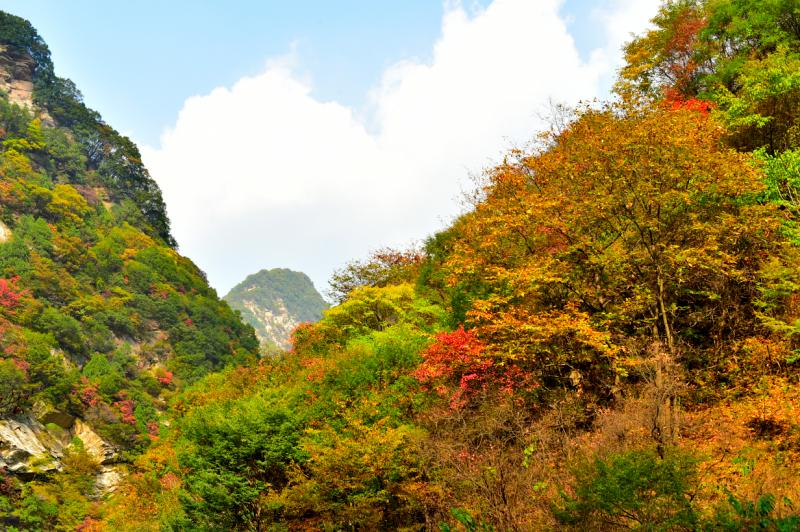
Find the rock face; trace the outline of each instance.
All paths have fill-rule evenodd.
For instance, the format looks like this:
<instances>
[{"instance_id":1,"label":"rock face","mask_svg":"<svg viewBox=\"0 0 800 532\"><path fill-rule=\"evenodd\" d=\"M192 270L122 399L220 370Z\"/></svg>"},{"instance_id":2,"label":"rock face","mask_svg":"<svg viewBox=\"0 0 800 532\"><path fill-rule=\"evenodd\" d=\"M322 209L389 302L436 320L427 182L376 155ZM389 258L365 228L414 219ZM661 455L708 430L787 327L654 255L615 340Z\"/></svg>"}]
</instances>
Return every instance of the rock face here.
<instances>
[{"instance_id":1,"label":"rock face","mask_svg":"<svg viewBox=\"0 0 800 532\"><path fill-rule=\"evenodd\" d=\"M110 444L98 436L87 424L80 420L76 420L73 429L73 437L79 438L82 442L87 452L101 463L105 465L115 462L118 456L117 450Z\"/></svg>"},{"instance_id":2,"label":"rock face","mask_svg":"<svg viewBox=\"0 0 800 532\"><path fill-rule=\"evenodd\" d=\"M33 109L33 76L35 65L33 58L26 54L4 45L0 45L0 88L8 94L10 102L20 105L29 109Z\"/></svg>"},{"instance_id":3,"label":"rock face","mask_svg":"<svg viewBox=\"0 0 800 532\"><path fill-rule=\"evenodd\" d=\"M281 298L275 298L269 308L262 306L253 299L243 299L242 304L247 311L249 317L255 319L246 319L256 330L257 335L262 342L271 343L283 348L288 348L290 336L295 327L301 323L297 317L290 314Z\"/></svg>"},{"instance_id":4,"label":"rock face","mask_svg":"<svg viewBox=\"0 0 800 532\"><path fill-rule=\"evenodd\" d=\"M17 419L6 419L0 420L0 466L13 473L21 475L31 475L61 470L60 460L63 456L64 449L68 443L65 438L50 432L45 426L29 417L22 417Z\"/></svg>"},{"instance_id":5,"label":"rock face","mask_svg":"<svg viewBox=\"0 0 800 532\"><path fill-rule=\"evenodd\" d=\"M108 466L102 466L96 478L95 483L95 496L99 498L107 494L114 492L123 478L121 473L117 468Z\"/></svg>"},{"instance_id":6,"label":"rock face","mask_svg":"<svg viewBox=\"0 0 800 532\"><path fill-rule=\"evenodd\" d=\"M114 446L104 440L86 423L67 414L50 411L37 420L30 416L24 416L16 418L0 419L0 468L21 476L29 476L62 470L61 461L65 452L74 442L75 438L80 438L87 453L103 465L115 463L119 455Z\"/></svg>"},{"instance_id":7,"label":"rock face","mask_svg":"<svg viewBox=\"0 0 800 532\"><path fill-rule=\"evenodd\" d=\"M264 270L249 276L241 283L232 289L224 299L235 309L240 311L245 322L253 326L262 345L276 345L285 349L290 348L290 334L299 323L319 321L328 305L305 274L285 269Z\"/></svg>"}]
</instances>

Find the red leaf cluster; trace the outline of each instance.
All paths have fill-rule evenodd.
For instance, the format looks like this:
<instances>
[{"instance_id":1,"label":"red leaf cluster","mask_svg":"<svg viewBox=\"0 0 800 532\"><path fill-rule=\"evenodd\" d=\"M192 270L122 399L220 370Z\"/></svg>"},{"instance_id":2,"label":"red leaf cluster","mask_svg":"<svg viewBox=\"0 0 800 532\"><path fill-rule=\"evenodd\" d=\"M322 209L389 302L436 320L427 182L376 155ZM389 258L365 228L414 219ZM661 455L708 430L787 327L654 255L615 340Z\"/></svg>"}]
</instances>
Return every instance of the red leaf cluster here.
<instances>
[{"instance_id":1,"label":"red leaf cluster","mask_svg":"<svg viewBox=\"0 0 800 532\"><path fill-rule=\"evenodd\" d=\"M121 415L122 422L131 425L136 425L136 419L134 415L134 411L135 405L134 401L130 399L122 399L114 403L115 407L119 408Z\"/></svg>"},{"instance_id":2,"label":"red leaf cluster","mask_svg":"<svg viewBox=\"0 0 800 532\"><path fill-rule=\"evenodd\" d=\"M171 472L167 472L159 481L161 485L165 490L170 491L180 486L180 480L178 476Z\"/></svg>"},{"instance_id":3,"label":"red leaf cluster","mask_svg":"<svg viewBox=\"0 0 800 532\"><path fill-rule=\"evenodd\" d=\"M174 377L174 373L170 371L165 370L159 373L157 380L164 385L170 385L172 382Z\"/></svg>"},{"instance_id":4,"label":"red leaf cluster","mask_svg":"<svg viewBox=\"0 0 800 532\"><path fill-rule=\"evenodd\" d=\"M709 101L696 98L683 99L677 90L671 88L666 90L665 101L669 108L674 111L683 110L687 110L696 112L706 117L714 107L713 103Z\"/></svg>"},{"instance_id":5,"label":"red leaf cluster","mask_svg":"<svg viewBox=\"0 0 800 532\"><path fill-rule=\"evenodd\" d=\"M24 293L18 289L17 284L19 280L19 277L14 277L9 279L0 278L0 307L12 309L18 304L20 298Z\"/></svg>"},{"instance_id":6,"label":"red leaf cluster","mask_svg":"<svg viewBox=\"0 0 800 532\"><path fill-rule=\"evenodd\" d=\"M17 367L27 378L30 367L30 363L24 360L17 358L13 358L12 361Z\"/></svg>"},{"instance_id":7,"label":"red leaf cluster","mask_svg":"<svg viewBox=\"0 0 800 532\"><path fill-rule=\"evenodd\" d=\"M160 429L159 422L155 420L147 421L146 427L147 431L147 435L152 442L158 440L159 436Z\"/></svg>"},{"instance_id":8,"label":"red leaf cluster","mask_svg":"<svg viewBox=\"0 0 800 532\"><path fill-rule=\"evenodd\" d=\"M325 337L320 327L310 322L305 322L300 324L293 330L291 335L292 353L301 353L313 351L314 346L323 341Z\"/></svg>"},{"instance_id":9,"label":"red leaf cluster","mask_svg":"<svg viewBox=\"0 0 800 532\"><path fill-rule=\"evenodd\" d=\"M98 388L98 386L90 382L86 377L82 377L80 384L79 383L71 394L87 407L96 406L101 400Z\"/></svg>"},{"instance_id":10,"label":"red leaf cluster","mask_svg":"<svg viewBox=\"0 0 800 532\"><path fill-rule=\"evenodd\" d=\"M461 326L455 331L438 334L435 341L422 354L424 360L413 374L420 383L433 385L435 391L441 395L449 395L451 409L457 410L467 405L474 394L491 386L507 392L513 391L521 383L529 380L523 371L518 367L501 364L485 354L486 345L471 331L467 331Z\"/></svg>"}]
</instances>

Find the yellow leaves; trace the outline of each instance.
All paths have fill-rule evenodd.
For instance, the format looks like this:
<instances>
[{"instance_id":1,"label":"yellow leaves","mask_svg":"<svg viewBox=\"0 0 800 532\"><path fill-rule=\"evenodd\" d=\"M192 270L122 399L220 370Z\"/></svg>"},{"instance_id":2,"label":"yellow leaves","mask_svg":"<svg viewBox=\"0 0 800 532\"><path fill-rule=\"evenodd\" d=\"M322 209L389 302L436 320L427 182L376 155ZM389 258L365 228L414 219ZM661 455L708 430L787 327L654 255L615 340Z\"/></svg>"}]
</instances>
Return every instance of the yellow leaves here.
<instances>
[{"instance_id":1,"label":"yellow leaves","mask_svg":"<svg viewBox=\"0 0 800 532\"><path fill-rule=\"evenodd\" d=\"M787 495L793 501L800 498L800 457L797 450L798 415L800 411L800 399L798 387L781 378L767 378L747 395L739 392L735 400L724 401L717 405L686 412L683 431L686 446L705 459L699 468L701 496L710 500L724 500L724 493L720 488L728 489L739 497L745 495L748 500L754 500L763 493L771 493L780 498ZM761 427L774 427L774 432L767 437L758 434Z\"/></svg>"},{"instance_id":2,"label":"yellow leaves","mask_svg":"<svg viewBox=\"0 0 800 532\"><path fill-rule=\"evenodd\" d=\"M0 159L0 174L10 176L16 178L28 177L34 173L30 159L25 155L14 149L9 149L2 154L2 159Z\"/></svg>"},{"instance_id":3,"label":"yellow leaves","mask_svg":"<svg viewBox=\"0 0 800 532\"><path fill-rule=\"evenodd\" d=\"M488 349L512 360L528 360L537 364L561 364L571 360L598 360L602 358L615 358L620 348L614 345L608 332L598 330L591 324L590 316L571 307L563 310L542 312L533 312L523 307L503 304L503 298L475 301L473 310L468 313L469 320L477 327L478 335L488 341L489 345Z\"/></svg>"},{"instance_id":4,"label":"yellow leaves","mask_svg":"<svg viewBox=\"0 0 800 532\"><path fill-rule=\"evenodd\" d=\"M125 248L120 256L121 259L126 262L131 260L135 258L139 250L138 249L130 248Z\"/></svg>"},{"instance_id":5,"label":"yellow leaves","mask_svg":"<svg viewBox=\"0 0 800 532\"><path fill-rule=\"evenodd\" d=\"M158 521L173 518L182 511L180 499L181 476L183 472L179 465L173 441L163 440L149 447L146 452L135 460L136 472L126 477L125 481L111 497L104 508L104 518L102 522L104 530L135 531L157 531L161 529Z\"/></svg>"},{"instance_id":6,"label":"yellow leaves","mask_svg":"<svg viewBox=\"0 0 800 532\"><path fill-rule=\"evenodd\" d=\"M53 247L57 257L62 264L64 264L69 271L75 271L85 264L87 253L86 245L80 237L72 235L67 235L54 229L53 242Z\"/></svg>"},{"instance_id":7,"label":"yellow leaves","mask_svg":"<svg viewBox=\"0 0 800 532\"><path fill-rule=\"evenodd\" d=\"M82 223L83 218L87 216L92 210L84 198L79 194L75 188L70 185L59 184L54 187L51 201L47 208L48 211L59 220L65 220L77 224Z\"/></svg>"},{"instance_id":8,"label":"yellow leaves","mask_svg":"<svg viewBox=\"0 0 800 532\"><path fill-rule=\"evenodd\" d=\"M41 120L38 118L34 118L28 125L26 133L28 138L27 139L31 150L40 150L44 148L46 144L42 130Z\"/></svg>"},{"instance_id":9,"label":"yellow leaves","mask_svg":"<svg viewBox=\"0 0 800 532\"><path fill-rule=\"evenodd\" d=\"M372 331L380 331L392 325L403 323L410 323L425 329L433 327L441 319L441 309L416 296L414 288L410 283L377 287L366 286L353 290L344 302L326 311L322 322L313 326L330 341L341 341L346 338Z\"/></svg>"},{"instance_id":10,"label":"yellow leaves","mask_svg":"<svg viewBox=\"0 0 800 532\"><path fill-rule=\"evenodd\" d=\"M127 250L136 250L140 251L152 247L157 247L155 241L140 230L125 223L122 227L113 229L109 236L119 242ZM175 254L171 249L168 253L174 256Z\"/></svg>"},{"instance_id":11,"label":"yellow leaves","mask_svg":"<svg viewBox=\"0 0 800 532\"><path fill-rule=\"evenodd\" d=\"M569 302L591 311L602 310L606 316L634 310L633 320L648 320L656 304L657 278L667 283L667 306L683 285L720 285L726 282L753 282L753 274L739 262L743 240L761 248L771 245L766 236L773 233L776 219L772 208L752 204L752 197L763 188L759 172L746 157L722 146L720 127L708 115L690 108L634 108L609 106L600 110L584 110L565 132L553 138L551 149L503 165L489 174L484 201L457 223L459 237L446 265L452 285L464 280L490 287L490 292L518 294L517 303L547 309L552 295L557 293L555 309ZM637 298L637 305L629 305L628 298Z\"/></svg>"},{"instance_id":12,"label":"yellow leaves","mask_svg":"<svg viewBox=\"0 0 800 532\"><path fill-rule=\"evenodd\" d=\"M283 491L288 513L299 516L318 515L329 525L345 523L369 529L379 528L380 524L399 505L414 505L426 495L427 489L416 454L416 443L420 438L419 430L407 425L367 424L351 415L337 431L330 427L307 430L301 444L309 459L302 468L290 469L290 487Z\"/></svg>"}]
</instances>

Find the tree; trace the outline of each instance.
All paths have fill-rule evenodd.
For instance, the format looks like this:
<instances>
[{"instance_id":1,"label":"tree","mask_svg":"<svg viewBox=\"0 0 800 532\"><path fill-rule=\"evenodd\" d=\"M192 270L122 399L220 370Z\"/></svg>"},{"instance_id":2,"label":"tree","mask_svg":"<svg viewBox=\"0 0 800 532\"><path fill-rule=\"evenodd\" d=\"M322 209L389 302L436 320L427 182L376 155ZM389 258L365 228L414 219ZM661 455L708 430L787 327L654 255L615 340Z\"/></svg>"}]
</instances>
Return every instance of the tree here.
<instances>
[{"instance_id":1,"label":"tree","mask_svg":"<svg viewBox=\"0 0 800 532\"><path fill-rule=\"evenodd\" d=\"M27 378L24 372L15 361L7 359L0 359L0 416L12 415L18 412L25 404L28 394Z\"/></svg>"},{"instance_id":2,"label":"tree","mask_svg":"<svg viewBox=\"0 0 800 532\"><path fill-rule=\"evenodd\" d=\"M477 392L493 388L509 392L519 388L531 388L537 386L519 366L499 363L493 357L485 355L486 345L474 335L474 331L466 331L460 326L456 331L437 334L434 342L422 352L423 361L413 374L423 384L430 387L440 395L448 396L450 408L456 410L468 405Z\"/></svg>"},{"instance_id":3,"label":"tree","mask_svg":"<svg viewBox=\"0 0 800 532\"><path fill-rule=\"evenodd\" d=\"M681 101L698 97L713 102L719 109L719 116L730 129L730 143L744 151L764 147L772 154L800 146L798 114L800 110L800 77L797 72L800 59L800 15L795 0L680 0L665 3L653 21L655 28L625 46L626 66L622 69L617 91L628 97L645 96L651 98Z\"/></svg>"},{"instance_id":4,"label":"tree","mask_svg":"<svg viewBox=\"0 0 800 532\"><path fill-rule=\"evenodd\" d=\"M16 287L20 277L14 277L10 279L0 278L0 306L4 309L11 310L15 308L18 304L23 292Z\"/></svg>"},{"instance_id":5,"label":"tree","mask_svg":"<svg viewBox=\"0 0 800 532\"><path fill-rule=\"evenodd\" d=\"M76 224L80 224L84 218L91 210L85 199L81 196L73 186L60 184L55 186L51 202L47 210L58 220L65 221Z\"/></svg>"},{"instance_id":6,"label":"tree","mask_svg":"<svg viewBox=\"0 0 800 532\"><path fill-rule=\"evenodd\" d=\"M655 28L625 46L626 65L622 68L617 91L627 95L637 92L647 95L665 96L671 99L689 98L697 95L700 90L700 78L706 70L706 58L700 45L701 32L706 26L707 22L704 11L699 2L692 0L683 0L664 3L652 21Z\"/></svg>"},{"instance_id":7,"label":"tree","mask_svg":"<svg viewBox=\"0 0 800 532\"><path fill-rule=\"evenodd\" d=\"M491 350L508 359L529 361L560 383L568 379L610 385L625 372L620 354L632 352L624 346L632 335L663 343L669 352L712 348L730 339L758 333L761 326L751 303L758 295L766 256L779 256L786 240L779 235L780 217L774 206L758 204L754 199L763 190L762 177L753 159L724 146L724 131L707 111L684 106L657 106L648 110L622 105L586 111L563 133L545 138L544 148L532 154L522 154L489 172L482 202L455 225L460 236L447 263L452 283L473 282L491 286L487 294L474 300L468 318Z\"/></svg>"},{"instance_id":8,"label":"tree","mask_svg":"<svg viewBox=\"0 0 800 532\"><path fill-rule=\"evenodd\" d=\"M283 489L287 481L287 469L293 461L301 461L304 453L298 448L299 430L297 417L285 409L277 408L262 397L256 395L242 400L210 405L196 410L181 422L182 433L188 441L178 454L181 466L188 469L185 479L188 494L185 505L193 523L211 529L242 530L260 529L269 516L269 508L262 500L270 491Z\"/></svg>"},{"instance_id":9,"label":"tree","mask_svg":"<svg viewBox=\"0 0 800 532\"><path fill-rule=\"evenodd\" d=\"M580 530L592 529L617 530L696 530L697 514L691 503L690 491L696 472L692 461L683 456L671 456L663 460L658 458L655 453L644 451L631 451L602 460L598 459L578 472L574 495L562 495L564 503L554 512L561 525L570 525Z\"/></svg>"},{"instance_id":10,"label":"tree","mask_svg":"<svg viewBox=\"0 0 800 532\"><path fill-rule=\"evenodd\" d=\"M374 252L367 261L352 261L342 268L334 272L329 283L330 288L327 294L338 303L342 303L355 289L367 286L372 287L384 287L391 284L398 284L404 282L410 282L416 279L424 256L416 249L401 251L385 248Z\"/></svg>"}]
</instances>

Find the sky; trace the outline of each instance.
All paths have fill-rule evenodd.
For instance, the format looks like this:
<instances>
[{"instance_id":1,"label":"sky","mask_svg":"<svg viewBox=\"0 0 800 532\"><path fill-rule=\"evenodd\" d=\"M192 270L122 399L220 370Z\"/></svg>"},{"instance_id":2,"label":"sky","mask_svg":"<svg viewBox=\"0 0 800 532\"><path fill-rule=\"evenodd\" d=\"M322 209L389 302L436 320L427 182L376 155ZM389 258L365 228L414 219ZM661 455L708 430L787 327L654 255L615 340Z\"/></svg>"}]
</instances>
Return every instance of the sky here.
<instances>
[{"instance_id":1,"label":"sky","mask_svg":"<svg viewBox=\"0 0 800 532\"><path fill-rule=\"evenodd\" d=\"M606 98L620 63L622 44L644 29L658 7L658 0L366 0L222 1L194 0L103 2L96 0L0 0L0 8L30 20L50 46L57 73L76 82L89 106L99 111L108 123L138 143L146 165L162 189L180 251L196 261L220 294L261 268L286 267L307 273L323 291L333 270L386 245L403 249L444 228L464 207L463 196L474 187L473 177L500 161L509 148L523 146L545 127L549 106Z\"/></svg>"}]
</instances>

